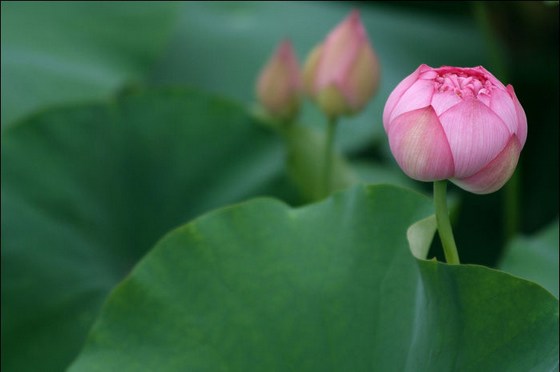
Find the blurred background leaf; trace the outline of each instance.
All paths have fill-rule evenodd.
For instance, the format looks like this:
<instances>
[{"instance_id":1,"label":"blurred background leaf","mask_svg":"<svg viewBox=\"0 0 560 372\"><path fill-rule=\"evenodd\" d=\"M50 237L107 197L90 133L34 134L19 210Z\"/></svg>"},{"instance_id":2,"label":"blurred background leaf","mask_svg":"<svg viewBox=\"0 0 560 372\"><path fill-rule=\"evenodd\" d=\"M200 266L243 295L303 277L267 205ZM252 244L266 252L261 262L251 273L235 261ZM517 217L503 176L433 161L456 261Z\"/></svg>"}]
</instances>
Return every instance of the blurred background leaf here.
<instances>
[{"instance_id":1,"label":"blurred background leaf","mask_svg":"<svg viewBox=\"0 0 560 372\"><path fill-rule=\"evenodd\" d=\"M355 150L371 145L371 141L376 139L384 143L381 115L386 98L399 81L412 72L422 63L438 66L443 64L456 65L485 64L483 36L475 29L472 19L459 15L444 18L425 13L420 14L404 9L396 10L389 6L382 5L376 6L364 3L324 2L187 2L182 5L178 29L171 42L171 46L155 67L150 79L157 84L192 84L220 94L225 94L248 104L254 101L254 88L256 76L278 43L285 38L291 39L302 64L308 53L316 44L322 42L328 32L345 17L352 7L359 7L362 12L362 20L380 60L382 74L380 91L364 112L354 117L343 119L339 129L340 144L347 150ZM325 119L313 105L306 105L301 121L322 128Z\"/></svg>"},{"instance_id":2,"label":"blurred background leaf","mask_svg":"<svg viewBox=\"0 0 560 372\"><path fill-rule=\"evenodd\" d=\"M13 123L32 112L56 104L106 99L127 82L143 80L158 56L166 47L175 23L179 4L166 2L138 3L133 5L125 2L6 2L2 4L1 21L1 90L2 110L1 115L2 127Z\"/></svg>"},{"instance_id":3,"label":"blurred background leaf","mask_svg":"<svg viewBox=\"0 0 560 372\"><path fill-rule=\"evenodd\" d=\"M197 92L169 90L128 95L112 105L87 105L51 110L5 130L2 137L2 352L2 369L27 371L61 371L80 349L86 333L107 293L160 237L169 230L206 211L256 195L273 195L286 200L291 199L289 183L282 181L283 158L280 140L267 129L254 123L242 107Z\"/></svg>"},{"instance_id":4,"label":"blurred background leaf","mask_svg":"<svg viewBox=\"0 0 560 372\"><path fill-rule=\"evenodd\" d=\"M548 290L558 298L559 292L559 249L558 245L559 237L559 228L558 221L557 221L533 236L517 238L509 244L498 266L500 269L521 277L538 283Z\"/></svg>"}]
</instances>

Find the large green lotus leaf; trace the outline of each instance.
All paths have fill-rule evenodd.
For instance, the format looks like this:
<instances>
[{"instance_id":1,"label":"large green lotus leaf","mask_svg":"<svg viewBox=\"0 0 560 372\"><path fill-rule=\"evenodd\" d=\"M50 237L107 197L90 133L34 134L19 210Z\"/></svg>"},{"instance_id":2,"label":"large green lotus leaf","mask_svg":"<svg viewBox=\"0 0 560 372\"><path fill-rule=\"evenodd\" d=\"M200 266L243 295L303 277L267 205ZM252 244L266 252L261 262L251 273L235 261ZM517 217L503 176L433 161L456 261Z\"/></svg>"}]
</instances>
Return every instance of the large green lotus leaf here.
<instances>
[{"instance_id":1,"label":"large green lotus leaf","mask_svg":"<svg viewBox=\"0 0 560 372\"><path fill-rule=\"evenodd\" d=\"M70 368L71 372L94 371L485 371L506 371L551 370L558 364L558 301L538 285L485 267L468 265L454 266L412 258L407 241L407 228L416 221L428 217L432 210L430 200L418 194L391 186L357 186L317 204L294 210L272 199L258 199L207 214L169 233L156 246L112 293L90 334L84 350Z\"/></svg>"},{"instance_id":2,"label":"large green lotus leaf","mask_svg":"<svg viewBox=\"0 0 560 372\"><path fill-rule=\"evenodd\" d=\"M538 283L558 297L559 293L559 226L558 220L534 236L528 237L519 237L512 241L507 248L500 262L498 267L503 270Z\"/></svg>"},{"instance_id":3,"label":"large green lotus leaf","mask_svg":"<svg viewBox=\"0 0 560 372\"><path fill-rule=\"evenodd\" d=\"M32 112L50 105L68 102L79 102L107 97L127 81L140 80L148 73L157 57L163 50L175 24L177 5L163 2L133 4L118 2L3 2L1 17L1 68L2 108L1 119L3 127Z\"/></svg>"},{"instance_id":4,"label":"large green lotus leaf","mask_svg":"<svg viewBox=\"0 0 560 372\"><path fill-rule=\"evenodd\" d=\"M131 94L110 105L86 105L48 111L5 129L2 138L2 369L13 371L59 371L75 357L103 300L110 290L165 232L208 210L257 195L275 195L286 199L285 187L276 182L282 179L283 159L282 143L271 131L255 123L242 108L226 101L190 91L167 90Z\"/></svg>"},{"instance_id":5,"label":"large green lotus leaf","mask_svg":"<svg viewBox=\"0 0 560 372\"><path fill-rule=\"evenodd\" d=\"M339 130L340 143L347 149L360 147L369 143L374 135L383 136L381 119L383 107L389 94L399 82L423 63L435 66L447 65L472 66L486 63L486 43L467 12L449 17L403 9L393 9L385 4L360 4L356 2L185 2L183 6L179 25L167 53L159 62L152 76L154 82L167 84L188 83L250 103L255 100L254 86L259 72L282 39L290 38L302 64L307 55L315 45L323 41L328 32L346 17L353 8L360 9L363 22L380 60L382 75L380 89L363 114L350 118L343 118ZM304 108L302 121L322 127L326 120L315 107L309 104Z\"/></svg>"}]
</instances>

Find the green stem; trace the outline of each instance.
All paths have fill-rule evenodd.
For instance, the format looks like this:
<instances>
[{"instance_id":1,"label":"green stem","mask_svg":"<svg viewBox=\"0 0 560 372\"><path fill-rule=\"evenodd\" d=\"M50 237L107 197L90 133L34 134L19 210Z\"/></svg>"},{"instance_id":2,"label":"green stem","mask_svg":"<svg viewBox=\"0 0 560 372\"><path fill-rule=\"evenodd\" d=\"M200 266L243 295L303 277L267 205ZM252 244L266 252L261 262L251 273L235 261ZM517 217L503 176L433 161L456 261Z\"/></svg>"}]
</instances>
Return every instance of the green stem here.
<instances>
[{"instance_id":1,"label":"green stem","mask_svg":"<svg viewBox=\"0 0 560 372\"><path fill-rule=\"evenodd\" d=\"M434 200L436 215L437 227L447 263L452 264L459 264L460 262L451 226L447 206L446 192L447 184L447 180L440 181L434 181Z\"/></svg>"},{"instance_id":2,"label":"green stem","mask_svg":"<svg viewBox=\"0 0 560 372\"><path fill-rule=\"evenodd\" d=\"M323 171L323 175L321 185L322 189L320 194L323 198L327 196L331 193L332 183L333 157L333 151L337 120L337 117L333 116L328 119L326 138L324 158Z\"/></svg>"}]
</instances>

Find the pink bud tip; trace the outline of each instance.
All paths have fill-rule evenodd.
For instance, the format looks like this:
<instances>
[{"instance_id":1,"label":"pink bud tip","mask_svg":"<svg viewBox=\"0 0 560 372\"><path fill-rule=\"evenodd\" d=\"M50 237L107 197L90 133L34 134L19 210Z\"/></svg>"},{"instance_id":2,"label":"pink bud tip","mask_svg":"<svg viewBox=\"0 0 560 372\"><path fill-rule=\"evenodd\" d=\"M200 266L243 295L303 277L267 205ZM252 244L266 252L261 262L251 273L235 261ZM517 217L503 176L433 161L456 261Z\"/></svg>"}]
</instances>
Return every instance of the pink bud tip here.
<instances>
[{"instance_id":1,"label":"pink bud tip","mask_svg":"<svg viewBox=\"0 0 560 372\"><path fill-rule=\"evenodd\" d=\"M256 88L258 100L268 112L273 116L285 119L291 118L298 112L300 96L302 86L300 69L291 43L285 39L278 47L261 72L258 79Z\"/></svg>"}]
</instances>

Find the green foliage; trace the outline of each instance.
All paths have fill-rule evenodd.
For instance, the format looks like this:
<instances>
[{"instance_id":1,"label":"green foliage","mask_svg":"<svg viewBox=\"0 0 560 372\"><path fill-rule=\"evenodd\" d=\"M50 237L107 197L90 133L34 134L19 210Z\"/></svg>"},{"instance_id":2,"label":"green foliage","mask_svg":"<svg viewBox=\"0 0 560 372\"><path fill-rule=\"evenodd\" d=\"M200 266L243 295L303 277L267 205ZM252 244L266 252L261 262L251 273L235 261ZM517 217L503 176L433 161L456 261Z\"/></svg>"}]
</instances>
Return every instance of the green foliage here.
<instances>
[{"instance_id":1,"label":"green foliage","mask_svg":"<svg viewBox=\"0 0 560 372\"><path fill-rule=\"evenodd\" d=\"M559 249L558 245L559 237L559 230L558 221L556 221L538 234L531 237L519 237L510 243L505 252L504 256L499 264L499 268L503 270L540 284L558 298L559 292Z\"/></svg>"},{"instance_id":2,"label":"green foliage","mask_svg":"<svg viewBox=\"0 0 560 372\"><path fill-rule=\"evenodd\" d=\"M137 4L92 2L4 2L2 6L1 20L2 82L2 127L13 123L32 112L56 104L106 99L128 81L141 81L149 72L158 55L162 53L166 40L170 37L176 16L177 5L166 2Z\"/></svg>"},{"instance_id":3,"label":"green foliage","mask_svg":"<svg viewBox=\"0 0 560 372\"><path fill-rule=\"evenodd\" d=\"M432 211L430 200L415 193L392 187L368 187L358 186L316 205L294 210L274 200L256 200L210 213L168 234L113 292L91 333L85 349L69 370L73 372L118 370L122 371L185 370L232 371L360 371L541 370L552 370L557 363L558 301L537 285L481 266L451 266L432 261L417 261L410 253L405 236L408 226Z\"/></svg>"},{"instance_id":4,"label":"green foliage","mask_svg":"<svg viewBox=\"0 0 560 372\"><path fill-rule=\"evenodd\" d=\"M41 371L59 371L77 352L106 294L163 234L202 212L255 195L264 194L289 197L284 190L279 194L275 189L283 168L281 142L267 129L255 124L243 110L234 104L194 92L167 91L131 95L111 105L80 106L47 112L5 130L2 140L2 366L20 371L36 369L37 361L41 361Z\"/></svg>"}]
</instances>

